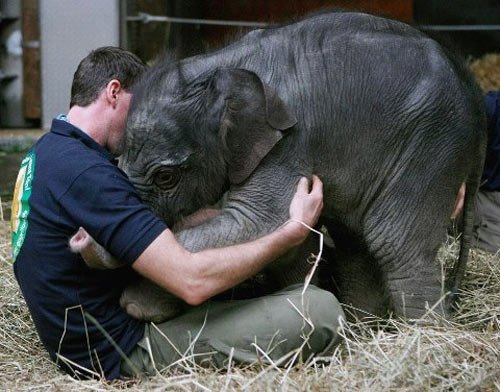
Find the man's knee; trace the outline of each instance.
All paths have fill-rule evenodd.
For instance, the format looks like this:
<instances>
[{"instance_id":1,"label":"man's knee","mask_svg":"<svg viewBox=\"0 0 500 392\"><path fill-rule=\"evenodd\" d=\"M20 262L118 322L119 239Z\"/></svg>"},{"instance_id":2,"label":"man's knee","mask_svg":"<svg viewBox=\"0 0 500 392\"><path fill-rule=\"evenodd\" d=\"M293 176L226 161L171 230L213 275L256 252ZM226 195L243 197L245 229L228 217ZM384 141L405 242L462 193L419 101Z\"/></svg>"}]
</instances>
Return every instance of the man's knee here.
<instances>
[{"instance_id":1,"label":"man's knee","mask_svg":"<svg viewBox=\"0 0 500 392\"><path fill-rule=\"evenodd\" d=\"M481 190L477 193L475 201L474 234L474 239L473 246L477 247L490 252L495 253L500 250L500 221L498 217L500 209L500 192L496 191L485 191Z\"/></svg>"},{"instance_id":2,"label":"man's knee","mask_svg":"<svg viewBox=\"0 0 500 392\"><path fill-rule=\"evenodd\" d=\"M303 285L296 285L291 286L293 294L290 296L294 305L300 309L299 305L304 308L304 311L308 313L312 318L316 318L338 325L340 316L346 318L339 302L331 292L319 288L313 285L309 285L304 292Z\"/></svg>"},{"instance_id":3,"label":"man's knee","mask_svg":"<svg viewBox=\"0 0 500 392\"><path fill-rule=\"evenodd\" d=\"M345 320L345 314L339 302L331 292L313 286L309 286L306 290L305 294L308 299L308 313L312 323L319 327L330 329L336 334L337 330L341 323L341 320Z\"/></svg>"},{"instance_id":4,"label":"man's knee","mask_svg":"<svg viewBox=\"0 0 500 392\"><path fill-rule=\"evenodd\" d=\"M318 353L326 353L340 341L339 329L343 320L345 320L345 315L339 302L331 292L324 290L312 285L308 286L303 293L303 285L294 285L287 289L289 299L295 309L295 317L304 327L302 333L309 336L309 343L313 352Z\"/></svg>"}]
</instances>

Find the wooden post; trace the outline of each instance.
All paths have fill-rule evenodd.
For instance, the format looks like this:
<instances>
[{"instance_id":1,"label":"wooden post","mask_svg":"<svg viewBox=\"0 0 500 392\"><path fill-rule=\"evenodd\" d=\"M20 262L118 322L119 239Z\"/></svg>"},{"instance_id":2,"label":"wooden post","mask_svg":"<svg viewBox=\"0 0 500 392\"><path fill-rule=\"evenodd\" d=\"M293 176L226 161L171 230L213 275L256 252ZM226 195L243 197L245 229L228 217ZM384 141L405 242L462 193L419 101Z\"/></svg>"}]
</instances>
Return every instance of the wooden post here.
<instances>
[{"instance_id":1,"label":"wooden post","mask_svg":"<svg viewBox=\"0 0 500 392\"><path fill-rule=\"evenodd\" d=\"M38 0L22 0L22 11L21 24L23 40L23 111L25 119L36 120L41 118L40 56L40 40Z\"/></svg>"}]
</instances>

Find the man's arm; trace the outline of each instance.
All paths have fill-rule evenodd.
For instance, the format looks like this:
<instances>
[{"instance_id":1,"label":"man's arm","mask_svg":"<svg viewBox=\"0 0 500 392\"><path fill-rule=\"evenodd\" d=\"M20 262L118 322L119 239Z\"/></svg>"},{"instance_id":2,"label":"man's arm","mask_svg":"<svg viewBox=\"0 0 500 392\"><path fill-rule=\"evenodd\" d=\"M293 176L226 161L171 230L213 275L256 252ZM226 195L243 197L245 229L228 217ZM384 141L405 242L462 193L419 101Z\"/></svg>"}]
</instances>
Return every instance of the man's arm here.
<instances>
[{"instance_id":1,"label":"man's arm","mask_svg":"<svg viewBox=\"0 0 500 392\"><path fill-rule=\"evenodd\" d=\"M90 268L101 269L114 269L125 266L126 263L113 257L106 249L96 242L94 238L81 226L78 231L70 238L69 243L70 250L74 253L79 253L85 262ZM198 211L188 216L174 226L172 230L175 232L196 226L209 219L219 214L220 210L216 209L206 208Z\"/></svg>"},{"instance_id":2,"label":"man's arm","mask_svg":"<svg viewBox=\"0 0 500 392\"><path fill-rule=\"evenodd\" d=\"M179 244L170 230L166 230L160 234L132 265L136 271L165 289L192 305L200 304L211 297L242 282L255 274L268 264L291 248L300 244L307 237L309 230L294 220L298 220L310 226L314 226L318 219L323 205L322 198L322 184L318 177L313 176L312 188L309 192L309 181L303 177L299 182L296 193L290 205L290 222L270 234L250 242L217 249L209 249L196 253L191 253Z\"/></svg>"}]
</instances>

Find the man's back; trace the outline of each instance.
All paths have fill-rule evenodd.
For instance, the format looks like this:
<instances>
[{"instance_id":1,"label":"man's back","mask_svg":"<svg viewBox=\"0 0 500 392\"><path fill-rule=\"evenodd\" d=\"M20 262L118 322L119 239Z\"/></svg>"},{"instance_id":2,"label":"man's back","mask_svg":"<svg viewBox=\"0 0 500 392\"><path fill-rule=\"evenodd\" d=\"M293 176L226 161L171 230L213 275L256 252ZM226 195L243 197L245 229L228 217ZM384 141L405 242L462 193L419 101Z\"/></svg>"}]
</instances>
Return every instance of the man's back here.
<instances>
[{"instance_id":1,"label":"man's back","mask_svg":"<svg viewBox=\"0 0 500 392\"><path fill-rule=\"evenodd\" d=\"M16 200L24 200L13 209L18 212L13 218L14 233L13 238L14 270L42 341L53 359L64 364L64 357L100 374L102 369L107 377L118 377L119 371L120 355L99 329L83 312L88 312L113 339L124 352L128 353L145 332L143 324L129 317L119 305L119 298L124 287L137 277L130 266L114 270L97 270L88 268L79 255L71 253L67 239L83 226L120 258L132 263L149 243L148 239L154 238L166 227L143 206L126 177L113 163L113 157L85 134L65 121L55 119L51 132L44 136L27 155L23 165L27 167L16 188ZM130 219L135 214L141 219Z\"/></svg>"}]
</instances>

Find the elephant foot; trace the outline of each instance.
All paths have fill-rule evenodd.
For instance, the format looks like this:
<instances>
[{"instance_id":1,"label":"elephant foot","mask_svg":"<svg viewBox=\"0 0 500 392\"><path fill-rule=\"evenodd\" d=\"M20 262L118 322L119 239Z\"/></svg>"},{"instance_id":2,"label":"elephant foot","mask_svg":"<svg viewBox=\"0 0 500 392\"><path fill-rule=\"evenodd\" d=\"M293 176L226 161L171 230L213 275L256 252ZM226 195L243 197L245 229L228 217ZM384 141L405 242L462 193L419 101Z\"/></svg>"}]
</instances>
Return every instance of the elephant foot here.
<instances>
[{"instance_id":1,"label":"elephant foot","mask_svg":"<svg viewBox=\"0 0 500 392\"><path fill-rule=\"evenodd\" d=\"M419 320L427 314L433 313L445 318L449 317L449 312L447 308L447 302L446 298L443 298L440 291L434 295L429 294L435 291L433 288L429 288L426 295L412 294L407 294L403 292L399 292L393 296L394 310L397 315L409 320Z\"/></svg>"},{"instance_id":2,"label":"elephant foot","mask_svg":"<svg viewBox=\"0 0 500 392\"><path fill-rule=\"evenodd\" d=\"M141 279L136 283L126 288L122 294L120 300L120 304L131 317L149 322L160 323L173 318L179 314L186 306L181 300L146 279Z\"/></svg>"},{"instance_id":3,"label":"elephant foot","mask_svg":"<svg viewBox=\"0 0 500 392\"><path fill-rule=\"evenodd\" d=\"M415 320L420 319L428 314L433 313L446 318L450 315L447 308L449 297L443 292L440 281L431 273L423 274L421 273L418 280L413 278L401 279L388 279L394 311L396 315L411 320Z\"/></svg>"},{"instance_id":4,"label":"elephant foot","mask_svg":"<svg viewBox=\"0 0 500 392\"><path fill-rule=\"evenodd\" d=\"M359 292L355 293L349 292L349 297L344 295L339 295L339 299L343 306L347 320L351 322L366 321L374 318L379 319L387 318L391 314L389 303L389 301L386 296L380 295L378 293L372 292L370 296L367 296L366 293L360 294ZM356 295L353 299L350 295Z\"/></svg>"},{"instance_id":5,"label":"elephant foot","mask_svg":"<svg viewBox=\"0 0 500 392\"><path fill-rule=\"evenodd\" d=\"M121 305L131 317L144 320L146 316L140 306L136 303L121 303Z\"/></svg>"}]
</instances>

